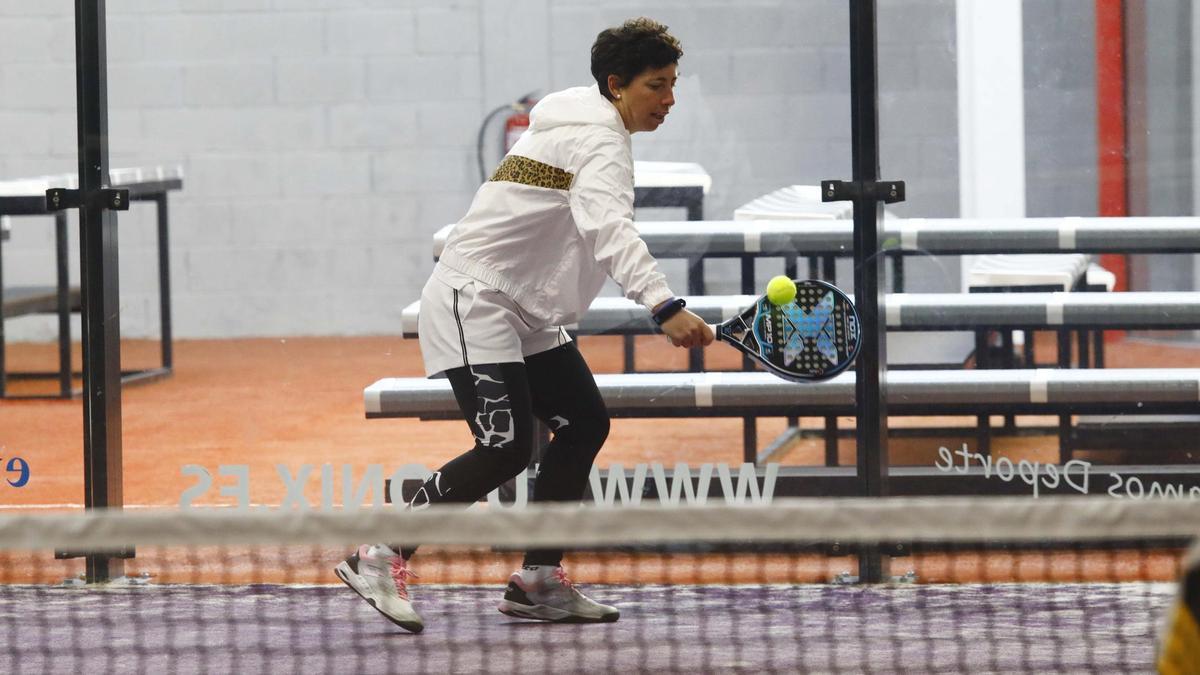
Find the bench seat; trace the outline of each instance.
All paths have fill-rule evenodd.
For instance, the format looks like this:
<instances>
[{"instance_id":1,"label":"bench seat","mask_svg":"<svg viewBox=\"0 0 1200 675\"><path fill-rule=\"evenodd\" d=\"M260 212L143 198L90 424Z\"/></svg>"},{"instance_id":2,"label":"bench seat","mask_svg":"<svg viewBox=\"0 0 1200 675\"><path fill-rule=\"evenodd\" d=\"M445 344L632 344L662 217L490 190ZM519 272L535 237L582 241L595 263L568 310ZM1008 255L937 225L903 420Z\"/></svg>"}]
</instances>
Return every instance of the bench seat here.
<instances>
[{"instance_id":1,"label":"bench seat","mask_svg":"<svg viewBox=\"0 0 1200 675\"><path fill-rule=\"evenodd\" d=\"M979 328L1066 328L1170 330L1200 328L1200 292L1141 292L1123 293L893 293L884 298L882 310L889 330L971 330ZM649 335L658 331L644 308L628 298L596 298L581 321L565 327L582 335ZM688 308L709 323L718 323L736 315L756 300L758 295L704 295L688 299ZM415 337L421 309L420 300L403 309L400 323L404 337Z\"/></svg>"},{"instance_id":2,"label":"bench seat","mask_svg":"<svg viewBox=\"0 0 1200 675\"><path fill-rule=\"evenodd\" d=\"M996 288L1053 287L1061 291L1072 290L1088 269L1090 260L1086 254L1044 254L1014 255L998 254L979 257L968 272L967 281L968 288Z\"/></svg>"},{"instance_id":3,"label":"bench seat","mask_svg":"<svg viewBox=\"0 0 1200 675\"><path fill-rule=\"evenodd\" d=\"M1112 328L1173 329L1200 328L1200 292L1134 292L1106 294L1054 293L993 294L944 293L887 295L883 308L888 330L888 364L895 368L962 368L975 350L975 340L968 332L982 327L1022 329L1067 328L1107 329ZM577 335L649 335L658 332L645 309L626 298L598 297L580 322L566 327ZM733 316L756 300L757 296L728 295L690 297L688 308L710 323L717 323ZM420 302L413 302L402 311L402 332L405 338L417 338Z\"/></svg>"},{"instance_id":4,"label":"bench seat","mask_svg":"<svg viewBox=\"0 0 1200 675\"><path fill-rule=\"evenodd\" d=\"M1051 414L1092 412L1193 413L1200 402L1200 369L1035 370L901 370L889 372L887 382L889 410L900 415L971 414L983 411ZM730 372L722 373L648 373L596 375L596 381L611 413L616 417L711 417L755 415L760 416L807 414L854 414L855 375L849 372L823 382L795 384L761 372ZM448 382L443 379L409 378L383 378L364 389L364 405L367 418L416 417L431 419L457 418L460 414Z\"/></svg>"},{"instance_id":5,"label":"bench seat","mask_svg":"<svg viewBox=\"0 0 1200 675\"><path fill-rule=\"evenodd\" d=\"M1115 329L1135 328L1151 330L1200 328L1200 292L1125 292L1107 294L1067 293L973 294L954 293L888 294L883 309L888 331L922 331L973 330L982 326L998 328L1074 328ZM657 330L645 309L626 298L602 297L596 299L580 322L566 327L583 335L616 334L653 334ZM717 323L732 317L756 300L758 296L728 295L688 298L688 308L709 323ZM405 338L417 338L420 304L417 300L402 311L402 331Z\"/></svg>"},{"instance_id":6,"label":"bench seat","mask_svg":"<svg viewBox=\"0 0 1200 675\"><path fill-rule=\"evenodd\" d=\"M981 254L1091 253L1175 253L1200 252L1200 219L1193 217L1151 217L1095 218L923 219L884 219L881 249L907 253L964 255ZM850 256L853 252L853 224L851 220L732 220L728 221L659 221L635 223L652 256L665 258L755 256L835 255ZM452 225L441 228L433 237L433 256L439 258Z\"/></svg>"}]
</instances>

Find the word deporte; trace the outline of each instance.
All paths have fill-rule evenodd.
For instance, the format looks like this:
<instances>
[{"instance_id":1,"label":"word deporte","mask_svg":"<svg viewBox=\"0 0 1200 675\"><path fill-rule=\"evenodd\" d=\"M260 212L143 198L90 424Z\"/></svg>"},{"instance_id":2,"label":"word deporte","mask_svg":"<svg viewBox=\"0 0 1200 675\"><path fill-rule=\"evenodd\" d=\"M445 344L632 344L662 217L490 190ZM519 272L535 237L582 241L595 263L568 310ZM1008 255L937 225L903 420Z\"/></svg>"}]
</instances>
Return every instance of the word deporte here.
<instances>
[{"instance_id":1,"label":"word deporte","mask_svg":"<svg viewBox=\"0 0 1200 675\"><path fill-rule=\"evenodd\" d=\"M1058 490L1061 486L1070 491L1086 494L1091 494L1092 464L1084 460L1073 459L1060 466L1055 464L1044 464L1023 459L1015 462L1005 457L994 458L989 455L971 452L965 442L959 450L952 452L944 446L938 448L939 460L934 464L941 472L967 474L974 464L983 469L983 476L988 479L994 477L1004 482L1010 482L1018 478L1031 487L1033 497L1037 498L1043 488L1052 491ZM1111 497L1136 499L1153 498L1200 498L1200 486L1188 486L1180 484L1165 484L1158 481L1144 481L1137 476L1128 476L1112 470L1106 474L1110 482L1106 493Z\"/></svg>"}]
</instances>

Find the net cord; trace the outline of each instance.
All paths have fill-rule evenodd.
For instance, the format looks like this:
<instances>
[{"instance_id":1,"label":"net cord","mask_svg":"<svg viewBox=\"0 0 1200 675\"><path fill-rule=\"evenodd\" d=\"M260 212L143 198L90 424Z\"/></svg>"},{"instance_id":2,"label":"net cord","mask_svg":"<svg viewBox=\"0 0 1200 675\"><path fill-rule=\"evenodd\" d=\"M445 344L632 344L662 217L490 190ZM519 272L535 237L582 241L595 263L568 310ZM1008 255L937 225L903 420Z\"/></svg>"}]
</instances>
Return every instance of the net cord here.
<instances>
[{"instance_id":1,"label":"net cord","mask_svg":"<svg viewBox=\"0 0 1200 675\"><path fill-rule=\"evenodd\" d=\"M968 497L896 498L778 499L763 505L707 505L595 507L561 504L530 505L523 508L471 509L438 506L416 511L388 507L330 511L212 508L130 512L97 510L78 514L21 514L0 516L0 550L66 549L95 551L118 550L126 546L239 546L309 544L348 545L377 541L413 541L427 544L504 546L592 546L684 542L754 541L759 542L1008 541L1190 538L1200 533L1200 511L1190 499L1122 501L1105 497Z\"/></svg>"}]
</instances>

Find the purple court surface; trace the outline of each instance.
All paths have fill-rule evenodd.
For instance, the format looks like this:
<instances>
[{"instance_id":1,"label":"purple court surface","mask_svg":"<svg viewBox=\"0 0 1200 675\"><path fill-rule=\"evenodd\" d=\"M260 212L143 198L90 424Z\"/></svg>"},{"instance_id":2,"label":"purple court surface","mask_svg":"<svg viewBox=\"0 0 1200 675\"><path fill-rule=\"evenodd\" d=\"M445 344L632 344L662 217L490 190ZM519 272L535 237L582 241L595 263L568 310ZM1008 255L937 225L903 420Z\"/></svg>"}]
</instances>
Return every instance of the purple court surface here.
<instances>
[{"instance_id":1,"label":"purple court surface","mask_svg":"<svg viewBox=\"0 0 1200 675\"><path fill-rule=\"evenodd\" d=\"M0 587L0 672L312 673L643 672L1145 672L1154 661L1154 632L1174 592L1170 584L998 584L986 586L965 585L833 586L589 586L590 595L622 609L618 623L591 625L558 625L513 620L495 611L501 588L417 585L414 595L427 626L418 636L401 631L342 586L156 586L101 589L21 586Z\"/></svg>"}]
</instances>

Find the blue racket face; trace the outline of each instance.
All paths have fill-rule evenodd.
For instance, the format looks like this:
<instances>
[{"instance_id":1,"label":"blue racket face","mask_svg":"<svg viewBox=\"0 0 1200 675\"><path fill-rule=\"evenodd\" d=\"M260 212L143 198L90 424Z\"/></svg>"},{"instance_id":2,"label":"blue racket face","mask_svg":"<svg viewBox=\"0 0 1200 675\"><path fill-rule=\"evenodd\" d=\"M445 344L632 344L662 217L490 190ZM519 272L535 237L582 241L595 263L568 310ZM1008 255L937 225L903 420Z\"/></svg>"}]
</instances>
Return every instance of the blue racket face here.
<instances>
[{"instance_id":1,"label":"blue racket face","mask_svg":"<svg viewBox=\"0 0 1200 675\"><path fill-rule=\"evenodd\" d=\"M846 369L858 353L860 338L858 319L851 301L842 291L827 283L815 280L797 281L797 296L793 302L777 305L762 297L750 308L723 326L724 331L740 349L780 376L797 380L812 380L830 377Z\"/></svg>"}]
</instances>

